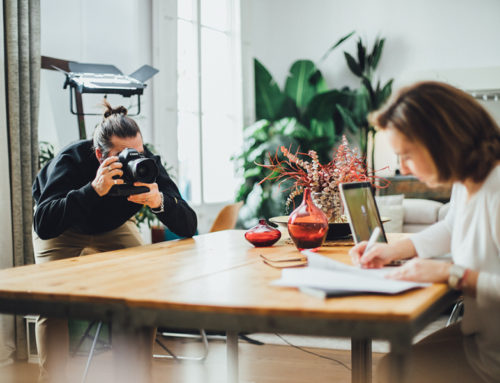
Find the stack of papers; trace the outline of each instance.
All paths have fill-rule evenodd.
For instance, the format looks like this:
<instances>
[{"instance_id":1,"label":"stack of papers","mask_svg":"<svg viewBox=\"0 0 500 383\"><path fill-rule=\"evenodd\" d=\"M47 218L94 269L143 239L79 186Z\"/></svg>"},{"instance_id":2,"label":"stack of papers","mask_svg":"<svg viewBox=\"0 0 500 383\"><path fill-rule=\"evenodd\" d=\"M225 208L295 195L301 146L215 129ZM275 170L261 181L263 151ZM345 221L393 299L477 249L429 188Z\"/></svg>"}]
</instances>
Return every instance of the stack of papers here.
<instances>
[{"instance_id":1,"label":"stack of papers","mask_svg":"<svg viewBox=\"0 0 500 383\"><path fill-rule=\"evenodd\" d=\"M281 278L272 282L272 285L290 287L297 287L302 291L319 297L340 296L369 293L374 294L397 294L412 289L429 286L431 283L420 283L388 279L384 276L389 272L395 268L387 267L379 269L362 269L358 267L350 266L307 250L301 252L308 257L308 267L297 269L283 269Z\"/></svg>"}]
</instances>

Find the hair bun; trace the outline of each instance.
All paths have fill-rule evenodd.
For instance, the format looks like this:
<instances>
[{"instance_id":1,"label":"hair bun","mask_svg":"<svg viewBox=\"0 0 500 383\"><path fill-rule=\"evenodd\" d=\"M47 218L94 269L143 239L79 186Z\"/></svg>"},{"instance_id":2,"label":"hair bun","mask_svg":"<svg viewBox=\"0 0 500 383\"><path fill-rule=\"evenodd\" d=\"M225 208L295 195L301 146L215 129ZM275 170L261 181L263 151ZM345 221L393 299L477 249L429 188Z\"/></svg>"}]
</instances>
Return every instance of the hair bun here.
<instances>
[{"instance_id":1,"label":"hair bun","mask_svg":"<svg viewBox=\"0 0 500 383\"><path fill-rule=\"evenodd\" d=\"M123 115L127 115L128 111L127 110L124 106L119 106L113 109L107 100L104 100L103 103L105 108L104 117L105 118L107 118L112 115L117 114Z\"/></svg>"}]
</instances>

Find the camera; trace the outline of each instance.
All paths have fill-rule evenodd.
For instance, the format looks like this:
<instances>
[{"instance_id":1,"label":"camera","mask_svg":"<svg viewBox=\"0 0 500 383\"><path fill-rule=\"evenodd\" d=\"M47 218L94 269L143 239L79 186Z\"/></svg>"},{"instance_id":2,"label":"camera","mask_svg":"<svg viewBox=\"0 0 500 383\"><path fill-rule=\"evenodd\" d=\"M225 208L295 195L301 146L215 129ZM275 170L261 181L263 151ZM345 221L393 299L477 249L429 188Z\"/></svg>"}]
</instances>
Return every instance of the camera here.
<instances>
[{"instance_id":1,"label":"camera","mask_svg":"<svg viewBox=\"0 0 500 383\"><path fill-rule=\"evenodd\" d=\"M122 163L122 168L123 174L121 178L124 180L124 184L120 185L114 185L108 194L112 196L128 196L134 194L139 194L149 192L149 188L142 186L134 186L133 182L154 183L159 173L159 170L154 160L146 157L133 148L127 148L118 153L118 161Z\"/></svg>"}]
</instances>

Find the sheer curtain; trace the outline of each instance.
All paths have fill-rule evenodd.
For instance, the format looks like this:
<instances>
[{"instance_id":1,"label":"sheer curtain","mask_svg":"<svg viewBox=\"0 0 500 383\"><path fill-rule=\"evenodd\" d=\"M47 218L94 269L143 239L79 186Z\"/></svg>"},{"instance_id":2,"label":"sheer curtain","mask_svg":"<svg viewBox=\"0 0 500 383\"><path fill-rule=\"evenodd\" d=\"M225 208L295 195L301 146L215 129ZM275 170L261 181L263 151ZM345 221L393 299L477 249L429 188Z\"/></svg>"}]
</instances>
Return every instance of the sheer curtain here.
<instances>
[{"instance_id":1,"label":"sheer curtain","mask_svg":"<svg viewBox=\"0 0 500 383\"><path fill-rule=\"evenodd\" d=\"M31 234L33 207L31 186L38 169L38 137L37 130L39 99L40 68L41 64L40 53L40 0L3 0L5 57L7 121L10 184L12 233L11 238L12 244L11 265L16 266L33 263L33 252ZM23 317L18 315L15 319L15 344L18 358L27 358L25 327ZM2 316L0 330L4 330L0 340L4 341L3 350L0 350L0 356L9 352L9 337L12 337L12 331L8 331L11 327L12 317Z\"/></svg>"}]
</instances>

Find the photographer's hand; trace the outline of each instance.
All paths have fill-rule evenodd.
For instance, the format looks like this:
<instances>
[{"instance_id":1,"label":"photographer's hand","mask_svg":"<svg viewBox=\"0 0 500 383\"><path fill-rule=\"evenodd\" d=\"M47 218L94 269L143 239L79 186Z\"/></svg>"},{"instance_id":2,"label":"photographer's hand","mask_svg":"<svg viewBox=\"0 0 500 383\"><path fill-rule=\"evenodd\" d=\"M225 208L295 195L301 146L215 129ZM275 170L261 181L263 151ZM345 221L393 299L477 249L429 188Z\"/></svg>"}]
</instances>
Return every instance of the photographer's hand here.
<instances>
[{"instance_id":1,"label":"photographer's hand","mask_svg":"<svg viewBox=\"0 0 500 383\"><path fill-rule=\"evenodd\" d=\"M144 186L149 187L150 191L146 193L138 194L134 195L130 195L127 199L132 202L148 206L153 209L158 209L161 205L161 196L158 187L157 183L146 184L148 183L135 182L133 186Z\"/></svg>"},{"instance_id":2,"label":"photographer's hand","mask_svg":"<svg viewBox=\"0 0 500 383\"><path fill-rule=\"evenodd\" d=\"M114 179L112 178L116 176L121 177L123 173L121 169L122 163L118 161L118 157L112 156L107 158L102 162L97 171L95 179L93 180L91 184L94 189L99 196L103 196L108 193L112 186L122 184L125 182L120 178Z\"/></svg>"}]
</instances>

